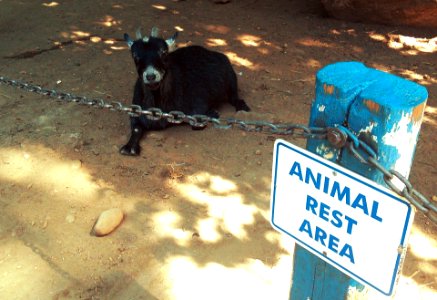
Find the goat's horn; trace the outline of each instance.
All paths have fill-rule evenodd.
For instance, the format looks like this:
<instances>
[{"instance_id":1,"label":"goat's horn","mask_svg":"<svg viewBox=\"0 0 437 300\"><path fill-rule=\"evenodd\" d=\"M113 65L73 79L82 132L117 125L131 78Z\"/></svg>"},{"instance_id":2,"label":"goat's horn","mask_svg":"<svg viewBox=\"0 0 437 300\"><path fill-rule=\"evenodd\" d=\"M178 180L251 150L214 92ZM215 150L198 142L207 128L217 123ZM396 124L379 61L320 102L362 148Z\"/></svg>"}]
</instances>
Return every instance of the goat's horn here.
<instances>
[{"instance_id":1,"label":"goat's horn","mask_svg":"<svg viewBox=\"0 0 437 300\"><path fill-rule=\"evenodd\" d=\"M141 31L139 27L136 31L136 37L137 39L141 39L142 37Z\"/></svg>"},{"instance_id":2,"label":"goat's horn","mask_svg":"<svg viewBox=\"0 0 437 300\"><path fill-rule=\"evenodd\" d=\"M149 36L154 37L158 37L159 31L160 30L156 27L153 27L151 31L151 35Z\"/></svg>"}]
</instances>

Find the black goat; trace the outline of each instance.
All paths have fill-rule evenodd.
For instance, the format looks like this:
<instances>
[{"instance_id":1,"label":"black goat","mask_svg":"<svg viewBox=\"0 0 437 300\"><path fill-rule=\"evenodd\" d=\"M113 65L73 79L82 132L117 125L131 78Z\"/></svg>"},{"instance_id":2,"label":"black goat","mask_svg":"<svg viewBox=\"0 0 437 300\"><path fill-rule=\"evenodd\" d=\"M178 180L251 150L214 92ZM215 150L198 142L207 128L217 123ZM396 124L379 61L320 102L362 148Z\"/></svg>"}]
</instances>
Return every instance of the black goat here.
<instances>
[{"instance_id":1,"label":"black goat","mask_svg":"<svg viewBox=\"0 0 437 300\"><path fill-rule=\"evenodd\" d=\"M136 36L137 40L133 41L128 34L124 34L124 38L129 47L137 69L138 77L135 85L132 103L146 109L153 107L159 108L166 112L177 110L189 115L196 114L203 114L218 119L219 115L216 110L220 104L228 102L238 110L250 111L244 100L238 98L237 78L229 60L224 54L208 50L199 46L190 46L181 48L172 52L168 50L174 46L177 32L170 38L166 40L158 38L157 28L153 28L150 37L142 37L138 30ZM120 153L126 155L138 155L140 151L139 141L146 131L166 128L169 124L166 120L152 121L143 116L137 117L131 117L131 136L127 144L120 149Z\"/></svg>"}]
</instances>

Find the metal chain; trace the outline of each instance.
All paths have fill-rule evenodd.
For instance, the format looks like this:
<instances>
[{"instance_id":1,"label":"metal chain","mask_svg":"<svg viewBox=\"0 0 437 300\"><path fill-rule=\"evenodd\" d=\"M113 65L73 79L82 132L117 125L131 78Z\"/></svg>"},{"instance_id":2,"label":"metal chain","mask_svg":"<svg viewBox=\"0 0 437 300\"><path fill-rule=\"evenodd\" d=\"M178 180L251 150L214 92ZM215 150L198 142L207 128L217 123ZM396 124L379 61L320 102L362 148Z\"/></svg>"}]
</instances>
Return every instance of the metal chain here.
<instances>
[{"instance_id":1,"label":"metal chain","mask_svg":"<svg viewBox=\"0 0 437 300\"><path fill-rule=\"evenodd\" d=\"M93 99L51 89L46 89L39 86L24 82L10 79L0 76L0 85L1 83L35 93L59 99L68 102L72 102L93 107L125 112L132 116L137 117L144 116L150 120L155 121L164 119L170 123L175 124L186 123L194 127L203 128L212 123L215 128L225 129L236 128L250 132L258 132L279 135L291 135L295 137L299 137L317 139L326 139L326 128L310 127L299 124L276 124L264 121L260 121L240 120L232 118L223 119L219 118L214 118L204 115L197 114L195 115L188 115L180 111L171 111L167 113L158 108L152 108L144 109L138 105L125 105L118 101L107 102L102 99Z\"/></svg>"},{"instance_id":2,"label":"metal chain","mask_svg":"<svg viewBox=\"0 0 437 300\"><path fill-rule=\"evenodd\" d=\"M383 173L383 179L389 188L399 195L404 197L419 210L427 216L432 221L437 224L437 206L429 200L422 194L416 190L408 179L397 171L392 169L388 170L378 162L377 155L372 148L361 140L349 130L342 126L338 126L336 129L340 130L347 135L350 141L346 144L348 149L360 162L367 164ZM397 179L402 184L402 188L398 187L392 180ZM366 157L359 153L359 148L368 156Z\"/></svg>"},{"instance_id":3,"label":"metal chain","mask_svg":"<svg viewBox=\"0 0 437 300\"><path fill-rule=\"evenodd\" d=\"M377 155L370 146L360 139L346 127L340 126L333 128L310 127L300 124L277 124L265 121L249 121L230 118L226 119L214 118L204 115L188 115L180 111L171 111L167 113L158 108L152 108L144 109L138 105L126 105L117 101L107 102L102 99L93 99L51 89L46 89L39 86L24 82L10 79L0 76L0 83L22 89L27 91L59 99L68 102L73 102L87 106L124 112L132 116L137 117L144 116L150 120L155 121L164 119L170 123L175 124L186 123L194 127L203 128L212 123L215 128L224 129L237 128L245 131L265 133L315 139L327 139L337 148L347 146L348 150L361 162L369 165L380 171L384 176L385 183L397 194L404 197L419 210L425 214L432 221L437 224L437 206L416 190L408 180L408 179L395 170L388 170L379 163L377 159ZM405 186L401 189L396 186L393 181L396 178ZM364 157L359 152L359 149L363 150L368 156Z\"/></svg>"}]
</instances>

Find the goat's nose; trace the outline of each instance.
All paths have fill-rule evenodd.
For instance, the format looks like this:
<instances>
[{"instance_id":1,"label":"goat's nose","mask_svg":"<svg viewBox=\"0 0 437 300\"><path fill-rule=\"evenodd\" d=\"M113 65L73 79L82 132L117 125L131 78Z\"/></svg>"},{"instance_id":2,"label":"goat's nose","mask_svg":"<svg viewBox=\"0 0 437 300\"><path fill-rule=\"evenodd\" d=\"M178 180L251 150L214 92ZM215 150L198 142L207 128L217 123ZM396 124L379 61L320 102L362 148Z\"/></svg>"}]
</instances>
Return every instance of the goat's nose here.
<instances>
[{"instance_id":1,"label":"goat's nose","mask_svg":"<svg viewBox=\"0 0 437 300\"><path fill-rule=\"evenodd\" d=\"M149 81L154 81L156 79L156 75L152 73L153 74L146 74L146 79Z\"/></svg>"}]
</instances>

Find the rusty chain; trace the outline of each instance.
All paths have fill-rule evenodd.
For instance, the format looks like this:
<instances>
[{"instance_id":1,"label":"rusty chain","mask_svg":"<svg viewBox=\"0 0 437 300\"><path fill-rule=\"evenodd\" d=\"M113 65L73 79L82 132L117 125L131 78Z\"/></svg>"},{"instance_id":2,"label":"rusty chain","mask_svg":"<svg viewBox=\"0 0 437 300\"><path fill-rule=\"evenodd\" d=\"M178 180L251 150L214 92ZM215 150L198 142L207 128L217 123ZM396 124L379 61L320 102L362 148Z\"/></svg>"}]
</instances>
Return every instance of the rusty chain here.
<instances>
[{"instance_id":1,"label":"rusty chain","mask_svg":"<svg viewBox=\"0 0 437 300\"><path fill-rule=\"evenodd\" d=\"M340 135L346 136L346 142L345 144L354 157L362 163L365 163L378 170L383 174L383 179L389 188L399 195L404 197L419 210L427 216L432 221L437 224L437 206L429 200L412 186L411 182L404 176L394 169L388 170L378 162L378 157L371 147L361 140L352 132L344 126L339 126L330 130L337 130ZM394 179L397 179L402 186L402 188L394 183ZM365 157L358 151L360 148L368 157Z\"/></svg>"},{"instance_id":2,"label":"rusty chain","mask_svg":"<svg viewBox=\"0 0 437 300\"><path fill-rule=\"evenodd\" d=\"M382 173L385 182L389 188L399 195L406 198L409 202L422 212L432 221L437 224L437 206L414 188L405 176L394 170L388 170L379 163L377 159L377 155L370 146L360 139L346 127L340 126L333 128L310 127L302 124L277 124L265 121L250 121L231 118L224 119L220 118L214 118L204 115L188 115L180 111L163 112L160 108L152 108L144 109L138 105L125 105L121 102L117 101L108 102L102 99L95 99L82 96L78 96L71 93L62 92L52 89L46 89L36 85L17 80L13 80L0 76L0 83L25 90L31 92L55 98L67 102L73 102L92 107L124 112L132 116L137 117L144 116L149 119L155 121L164 119L170 123L175 124L179 124L186 123L194 127L202 128L211 123L215 128L224 129L236 128L250 132L254 132L267 133L277 135L290 135L294 137L317 139L326 139L333 144L337 143L336 147L346 147L361 163L365 163L378 170ZM398 179L403 185L402 189L393 183L393 179ZM366 158L359 152L359 148L368 156Z\"/></svg>"}]
</instances>

